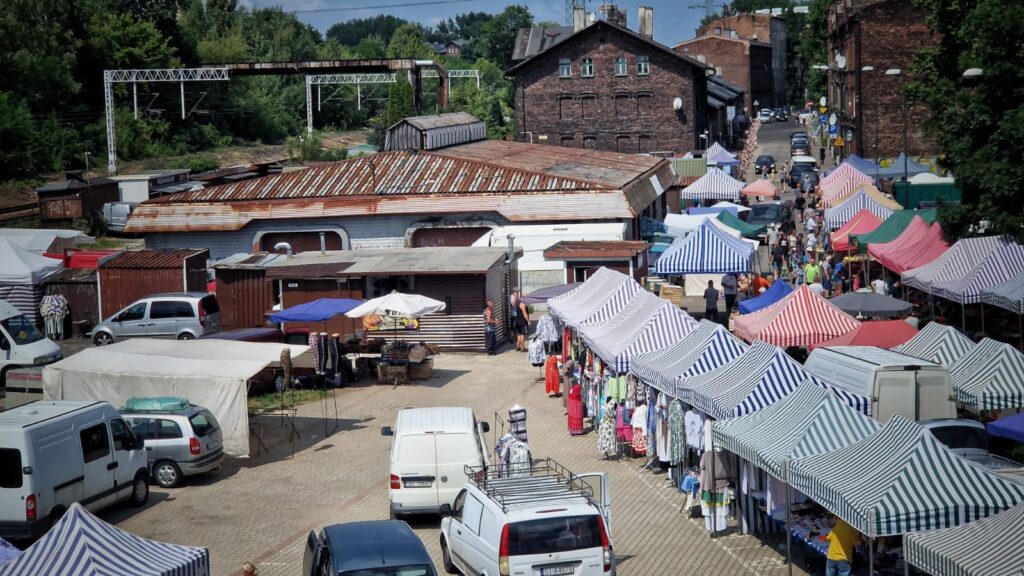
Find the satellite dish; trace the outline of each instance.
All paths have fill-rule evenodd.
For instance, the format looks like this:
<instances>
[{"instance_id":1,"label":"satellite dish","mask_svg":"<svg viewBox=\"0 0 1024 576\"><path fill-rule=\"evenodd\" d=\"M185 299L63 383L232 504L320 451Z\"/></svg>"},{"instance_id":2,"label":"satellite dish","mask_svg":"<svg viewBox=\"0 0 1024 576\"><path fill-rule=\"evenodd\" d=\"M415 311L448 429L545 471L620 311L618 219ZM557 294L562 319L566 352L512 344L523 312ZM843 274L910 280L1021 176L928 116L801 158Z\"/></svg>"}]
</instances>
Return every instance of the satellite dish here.
<instances>
[{"instance_id":1,"label":"satellite dish","mask_svg":"<svg viewBox=\"0 0 1024 576\"><path fill-rule=\"evenodd\" d=\"M836 59L836 63L837 67L841 69L845 69L847 62L847 58L841 54L837 54Z\"/></svg>"},{"instance_id":2,"label":"satellite dish","mask_svg":"<svg viewBox=\"0 0 1024 576\"><path fill-rule=\"evenodd\" d=\"M674 110L678 111L682 109L683 103L681 98L679 97L675 97L672 104Z\"/></svg>"}]
</instances>

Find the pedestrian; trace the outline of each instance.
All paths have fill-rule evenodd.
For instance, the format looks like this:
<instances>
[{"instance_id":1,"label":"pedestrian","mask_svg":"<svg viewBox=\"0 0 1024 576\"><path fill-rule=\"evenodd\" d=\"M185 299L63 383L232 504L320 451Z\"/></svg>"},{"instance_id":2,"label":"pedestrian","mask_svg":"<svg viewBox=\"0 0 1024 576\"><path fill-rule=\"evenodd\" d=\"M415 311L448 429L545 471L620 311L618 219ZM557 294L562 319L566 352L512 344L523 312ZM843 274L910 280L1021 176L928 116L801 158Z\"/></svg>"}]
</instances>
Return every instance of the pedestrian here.
<instances>
[{"instance_id":1,"label":"pedestrian","mask_svg":"<svg viewBox=\"0 0 1024 576\"><path fill-rule=\"evenodd\" d=\"M804 281L808 284L812 284L821 280L822 270L821 266L816 261L813 256L804 268Z\"/></svg>"},{"instance_id":2,"label":"pedestrian","mask_svg":"<svg viewBox=\"0 0 1024 576\"><path fill-rule=\"evenodd\" d=\"M840 518L836 517L834 525L826 538L829 543L826 566L826 576L850 576L852 571L852 561L854 554L854 548L859 538L859 533L850 525Z\"/></svg>"},{"instance_id":3,"label":"pedestrian","mask_svg":"<svg viewBox=\"0 0 1024 576\"><path fill-rule=\"evenodd\" d=\"M813 232L809 231L806 240L805 249L808 254L813 256L815 250L817 246L817 237Z\"/></svg>"},{"instance_id":4,"label":"pedestrian","mask_svg":"<svg viewBox=\"0 0 1024 576\"><path fill-rule=\"evenodd\" d=\"M773 224L769 224L767 231L767 237L768 243L769 251L770 253L779 242L779 231L777 226Z\"/></svg>"},{"instance_id":5,"label":"pedestrian","mask_svg":"<svg viewBox=\"0 0 1024 576\"><path fill-rule=\"evenodd\" d=\"M258 576L259 573L257 567L251 562L244 562L241 567L242 572L243 576Z\"/></svg>"},{"instance_id":6,"label":"pedestrian","mask_svg":"<svg viewBox=\"0 0 1024 576\"><path fill-rule=\"evenodd\" d=\"M803 214L804 209L806 201L802 195L798 195L794 201L795 214L797 222L802 222Z\"/></svg>"},{"instance_id":7,"label":"pedestrian","mask_svg":"<svg viewBox=\"0 0 1024 576\"><path fill-rule=\"evenodd\" d=\"M482 315L484 324L486 340L486 347L488 355L492 356L496 354L496 330L498 322L494 314L494 305L492 301L488 300Z\"/></svg>"},{"instance_id":8,"label":"pedestrian","mask_svg":"<svg viewBox=\"0 0 1024 576\"><path fill-rule=\"evenodd\" d=\"M713 281L709 279L707 288L704 292L703 298L704 297L706 304L705 318L713 322L718 322L718 304L719 292L714 287Z\"/></svg>"},{"instance_id":9,"label":"pedestrian","mask_svg":"<svg viewBox=\"0 0 1024 576\"><path fill-rule=\"evenodd\" d=\"M847 273L846 267L844 261L840 259L836 262L832 276L833 293L837 296L843 294L844 290Z\"/></svg>"},{"instance_id":10,"label":"pedestrian","mask_svg":"<svg viewBox=\"0 0 1024 576\"><path fill-rule=\"evenodd\" d=\"M814 213L813 209L809 208L806 210L810 210L809 214L805 213L805 228L808 233L815 233L817 229L818 225Z\"/></svg>"},{"instance_id":11,"label":"pedestrian","mask_svg":"<svg viewBox=\"0 0 1024 576\"><path fill-rule=\"evenodd\" d=\"M727 319L730 315L738 295L738 287L736 275L731 274L726 274L722 276L720 283L723 289L725 304L725 313Z\"/></svg>"},{"instance_id":12,"label":"pedestrian","mask_svg":"<svg viewBox=\"0 0 1024 576\"><path fill-rule=\"evenodd\" d=\"M772 250L771 255L771 264L776 277L781 277L781 273L784 265L785 257L785 251L782 245L776 244Z\"/></svg>"},{"instance_id":13,"label":"pedestrian","mask_svg":"<svg viewBox=\"0 0 1024 576\"><path fill-rule=\"evenodd\" d=\"M517 290L516 315L516 320L515 331L517 343L517 350L523 352L527 352L526 339L529 329L529 311L527 306L520 296L519 298Z\"/></svg>"},{"instance_id":14,"label":"pedestrian","mask_svg":"<svg viewBox=\"0 0 1024 576\"><path fill-rule=\"evenodd\" d=\"M569 389L567 406L568 430L571 435L578 435L583 433L584 421L584 416L581 391L581 385L575 381Z\"/></svg>"},{"instance_id":15,"label":"pedestrian","mask_svg":"<svg viewBox=\"0 0 1024 576\"><path fill-rule=\"evenodd\" d=\"M883 295L886 295L888 291L887 285L885 281L881 276L873 281L872 280L871 285L875 293Z\"/></svg>"}]
</instances>

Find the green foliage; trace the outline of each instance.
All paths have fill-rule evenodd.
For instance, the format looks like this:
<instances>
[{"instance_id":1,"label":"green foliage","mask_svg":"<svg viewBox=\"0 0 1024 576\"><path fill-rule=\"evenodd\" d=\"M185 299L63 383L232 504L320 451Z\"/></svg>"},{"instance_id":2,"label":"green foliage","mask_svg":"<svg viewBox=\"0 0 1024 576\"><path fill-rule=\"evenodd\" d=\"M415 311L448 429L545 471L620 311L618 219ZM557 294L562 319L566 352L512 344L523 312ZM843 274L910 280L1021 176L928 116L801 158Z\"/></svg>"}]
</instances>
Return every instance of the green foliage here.
<instances>
[{"instance_id":1,"label":"green foliage","mask_svg":"<svg viewBox=\"0 0 1024 576\"><path fill-rule=\"evenodd\" d=\"M366 38L373 36L384 38L390 38L402 25L409 25L409 21L390 15L379 15L369 18L360 18L336 23L328 28L325 37L343 45L356 45Z\"/></svg>"},{"instance_id":2,"label":"green foliage","mask_svg":"<svg viewBox=\"0 0 1024 576\"><path fill-rule=\"evenodd\" d=\"M404 24L397 29L392 36L388 45L387 54L389 58L406 58L429 59L433 57L434 53L431 47L425 40L421 29L415 25L409 24Z\"/></svg>"},{"instance_id":3,"label":"green foliage","mask_svg":"<svg viewBox=\"0 0 1024 576\"><path fill-rule=\"evenodd\" d=\"M942 37L938 47L919 51L912 68L914 80L908 88L911 99L926 104L932 113L926 128L938 139L944 154L939 160L941 166L955 174L962 193L962 204L941 206L939 219L945 236L950 241L972 234L980 222L989 222L987 233L1009 234L1024 241L1024 218L1020 202L1024 195L1024 103L1022 99L1024 47L1018 24L1024 20L1024 6L1018 0L983 0L968 3L955 0L914 0L914 4L930 12L929 26ZM984 69L983 77L974 79L963 79L962 72L971 67Z\"/></svg>"},{"instance_id":4,"label":"green foliage","mask_svg":"<svg viewBox=\"0 0 1024 576\"><path fill-rule=\"evenodd\" d=\"M378 58L385 58L387 51L387 45L381 36L375 35L371 35L361 40L353 48L354 57L367 59Z\"/></svg>"},{"instance_id":5,"label":"green foliage","mask_svg":"<svg viewBox=\"0 0 1024 576\"><path fill-rule=\"evenodd\" d=\"M479 35L471 42L473 50L478 51L480 56L487 58L503 70L511 68L515 39L519 29L531 26L533 22L532 15L524 5L510 5L502 12L483 24Z\"/></svg>"},{"instance_id":6,"label":"green foliage","mask_svg":"<svg viewBox=\"0 0 1024 576\"><path fill-rule=\"evenodd\" d=\"M9 93L0 92L0 178L7 179L33 174L35 167L35 161L32 151L32 145L36 139L35 125L31 113L25 104L14 100Z\"/></svg>"},{"instance_id":7,"label":"green foliage","mask_svg":"<svg viewBox=\"0 0 1024 576\"><path fill-rule=\"evenodd\" d=\"M340 161L348 158L348 151L344 149L325 148L322 144L322 134L315 130L312 135L306 134L296 137L289 137L285 142L285 151L289 158L295 158L301 161Z\"/></svg>"},{"instance_id":8,"label":"green foliage","mask_svg":"<svg viewBox=\"0 0 1024 576\"><path fill-rule=\"evenodd\" d=\"M193 173L203 172L217 169L219 165L216 159L212 156L200 154L198 155L191 155L179 158L171 163L171 168L187 168Z\"/></svg>"},{"instance_id":9,"label":"green foliage","mask_svg":"<svg viewBox=\"0 0 1024 576\"><path fill-rule=\"evenodd\" d=\"M85 43L86 53L101 63L103 68L129 69L134 68L160 68L177 66L181 63L175 60L175 50L169 46L166 39L153 23L146 21L136 21L130 14L98 14L91 19L86 27L88 37Z\"/></svg>"},{"instance_id":10,"label":"green foliage","mask_svg":"<svg viewBox=\"0 0 1024 576\"><path fill-rule=\"evenodd\" d=\"M811 66L828 63L827 46L827 15L829 0L811 0L805 26L800 34L800 42L799 57L807 72L806 81L806 87L811 99L816 101L819 97L825 95L827 78L824 71L814 70Z\"/></svg>"}]
</instances>

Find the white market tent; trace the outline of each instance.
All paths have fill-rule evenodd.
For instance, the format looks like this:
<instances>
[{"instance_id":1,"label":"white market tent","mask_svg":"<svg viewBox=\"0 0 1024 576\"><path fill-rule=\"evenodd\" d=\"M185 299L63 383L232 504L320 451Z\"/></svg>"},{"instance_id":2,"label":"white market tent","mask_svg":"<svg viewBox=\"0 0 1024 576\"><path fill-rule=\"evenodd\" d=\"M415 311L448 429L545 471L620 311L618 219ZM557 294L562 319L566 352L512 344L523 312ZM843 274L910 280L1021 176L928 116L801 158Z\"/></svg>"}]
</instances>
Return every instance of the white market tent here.
<instances>
[{"instance_id":1,"label":"white market tent","mask_svg":"<svg viewBox=\"0 0 1024 576\"><path fill-rule=\"evenodd\" d=\"M265 368L279 365L282 349L290 349L294 367L308 364L308 346L265 343L255 343L210 339L198 341L192 340L133 339L102 347L89 348L43 368L44 397L48 399L107 401L118 407L124 405L129 398L168 396L186 398L192 403L208 408L221 424L226 454L245 458L249 453L249 430L247 396L249 380Z\"/></svg>"},{"instance_id":2,"label":"white market tent","mask_svg":"<svg viewBox=\"0 0 1024 576\"><path fill-rule=\"evenodd\" d=\"M39 306L43 293L42 280L64 268L62 260L46 257L19 246L3 235L0 235L0 298L7 301L35 323L39 317Z\"/></svg>"},{"instance_id":3,"label":"white market tent","mask_svg":"<svg viewBox=\"0 0 1024 576\"><path fill-rule=\"evenodd\" d=\"M951 367L962 357L976 346L974 342L953 327L932 321L928 324L912 338L905 343L892 349L896 352L917 357L946 366Z\"/></svg>"},{"instance_id":4,"label":"white market tent","mask_svg":"<svg viewBox=\"0 0 1024 576\"><path fill-rule=\"evenodd\" d=\"M1015 276L999 284L982 290L980 297L983 303L999 307L1013 312L1019 315L1024 314L1024 271L1022 271Z\"/></svg>"},{"instance_id":5,"label":"white market tent","mask_svg":"<svg viewBox=\"0 0 1024 576\"><path fill-rule=\"evenodd\" d=\"M95 239L77 230L49 229L0 228L0 235L12 244L39 254L53 250L58 253L64 252L57 249L61 245L72 245L76 246L95 243ZM58 239L62 241L55 245Z\"/></svg>"},{"instance_id":6,"label":"white market tent","mask_svg":"<svg viewBox=\"0 0 1024 576\"><path fill-rule=\"evenodd\" d=\"M694 215L686 214L669 214L665 216L664 223L666 225L668 233L678 236L686 236L691 234L697 230L703 225L705 221L709 222L720 230L737 239L741 238L741 232L729 226L717 219L715 214L706 213Z\"/></svg>"},{"instance_id":7,"label":"white market tent","mask_svg":"<svg viewBox=\"0 0 1024 576\"><path fill-rule=\"evenodd\" d=\"M1019 270L1024 270L1024 247L1007 238L1001 238L999 244L995 249L974 262L972 268L960 277L933 283L931 290L935 295L964 305L979 303L982 289L996 286L1014 277Z\"/></svg>"},{"instance_id":8,"label":"white market tent","mask_svg":"<svg viewBox=\"0 0 1024 576\"><path fill-rule=\"evenodd\" d=\"M986 236L988 237L966 238L959 240L933 262L916 268L904 271L901 275L903 283L908 287L919 289L930 294L934 293L934 286L940 284L948 282L954 282L970 275L973 270L990 255L998 250L1005 240L998 236Z\"/></svg>"},{"instance_id":9,"label":"white market tent","mask_svg":"<svg viewBox=\"0 0 1024 576\"><path fill-rule=\"evenodd\" d=\"M736 210L737 214L745 212L748 212L752 210L750 207L738 204L728 201L720 201L712 206L712 208L731 208Z\"/></svg>"},{"instance_id":10,"label":"white market tent","mask_svg":"<svg viewBox=\"0 0 1024 576\"><path fill-rule=\"evenodd\" d=\"M904 552L909 563L933 576L1018 576L1024 566L1024 547L1017 545L1024 536L1024 503L993 516L951 529L907 534L904 541Z\"/></svg>"},{"instance_id":11,"label":"white market tent","mask_svg":"<svg viewBox=\"0 0 1024 576\"><path fill-rule=\"evenodd\" d=\"M582 284L574 290L560 296L549 299L547 303L551 314L560 320L568 327L577 329L585 322L606 320L623 307L641 287L634 279L622 273L601 267Z\"/></svg>"}]
</instances>

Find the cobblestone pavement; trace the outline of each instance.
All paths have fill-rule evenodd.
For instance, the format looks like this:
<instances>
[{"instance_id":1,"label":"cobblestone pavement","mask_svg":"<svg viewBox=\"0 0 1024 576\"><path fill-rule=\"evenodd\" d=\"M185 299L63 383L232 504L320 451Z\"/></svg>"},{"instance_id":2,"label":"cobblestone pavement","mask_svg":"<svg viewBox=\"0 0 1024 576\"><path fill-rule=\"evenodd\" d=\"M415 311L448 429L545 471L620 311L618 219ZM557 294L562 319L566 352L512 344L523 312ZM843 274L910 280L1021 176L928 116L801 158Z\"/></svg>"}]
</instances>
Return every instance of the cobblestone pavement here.
<instances>
[{"instance_id":1,"label":"cobblestone pavement","mask_svg":"<svg viewBox=\"0 0 1024 576\"><path fill-rule=\"evenodd\" d=\"M479 419L493 421L493 415L517 403L527 408L530 443L535 457L551 457L577 472L607 471L611 477L614 537L622 576L665 574L786 574L784 559L775 549L750 536L730 535L711 540L701 525L679 513L682 496L659 475L641 469L643 462L636 460L601 460L593 433L573 438L567 433L562 400L546 398L538 369L528 365L525 354L507 351L495 356L447 354L436 359L435 379L397 388L365 382L336 391L339 430L324 437L324 410L333 418L334 400L303 405L295 422L301 437L295 440L293 457L286 426L276 417L260 417L264 439L272 451L247 460L229 460L223 470L173 490L154 488L150 503L142 510L117 508L101 513L102 518L134 533L159 540L210 548L214 575L236 575L243 561L257 562L262 576L299 576L306 534L326 524L387 517L388 452L390 439L380 436L379 427L392 424L399 408L417 406L462 405L473 407ZM438 518L421 518L410 522L440 567Z\"/></svg>"}]
</instances>

